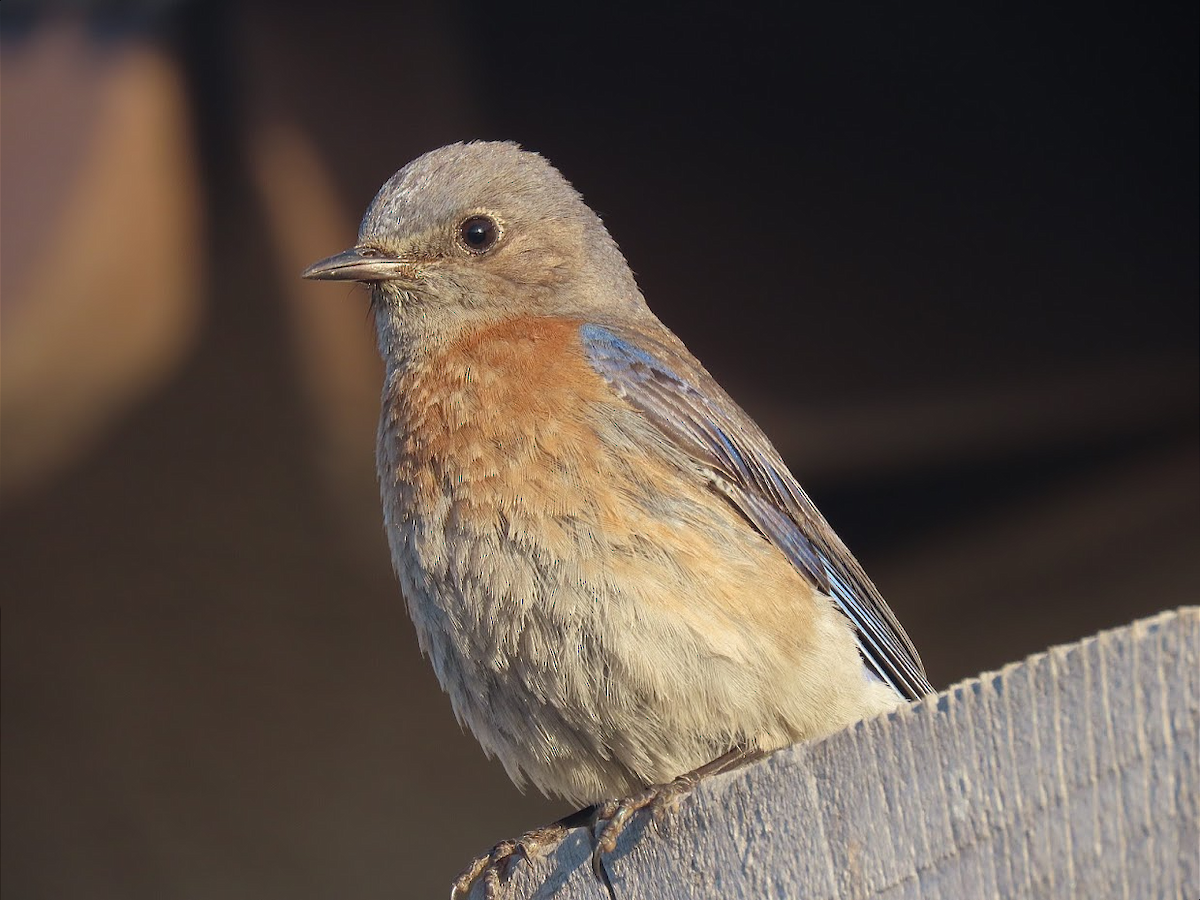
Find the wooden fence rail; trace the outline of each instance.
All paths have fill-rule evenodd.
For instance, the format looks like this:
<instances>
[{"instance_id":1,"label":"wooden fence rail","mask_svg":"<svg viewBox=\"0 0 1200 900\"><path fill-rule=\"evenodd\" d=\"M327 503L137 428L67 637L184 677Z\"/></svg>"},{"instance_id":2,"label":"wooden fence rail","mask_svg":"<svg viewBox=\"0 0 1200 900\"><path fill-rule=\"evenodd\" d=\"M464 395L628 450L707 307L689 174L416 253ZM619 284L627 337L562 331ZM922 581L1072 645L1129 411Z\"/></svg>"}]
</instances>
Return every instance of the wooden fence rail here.
<instances>
[{"instance_id":1,"label":"wooden fence rail","mask_svg":"<svg viewBox=\"0 0 1200 900\"><path fill-rule=\"evenodd\" d=\"M827 739L782 750L757 764L707 780L669 816L637 816L606 863L618 900L761 898L929 900L1158 898L1200 900L1200 607L1187 607L1032 656L889 716L862 723ZM502 894L532 900L601 900L607 895L590 871L588 835L576 829L555 852L513 868Z\"/></svg>"}]
</instances>

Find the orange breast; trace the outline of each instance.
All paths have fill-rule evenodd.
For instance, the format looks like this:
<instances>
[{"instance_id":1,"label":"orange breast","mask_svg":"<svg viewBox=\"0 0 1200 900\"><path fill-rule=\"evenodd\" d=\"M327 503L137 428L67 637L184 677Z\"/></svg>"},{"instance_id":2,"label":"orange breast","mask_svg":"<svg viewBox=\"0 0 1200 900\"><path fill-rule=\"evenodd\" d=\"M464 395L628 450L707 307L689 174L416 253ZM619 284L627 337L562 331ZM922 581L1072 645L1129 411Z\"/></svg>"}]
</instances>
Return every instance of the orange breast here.
<instances>
[{"instance_id":1,"label":"orange breast","mask_svg":"<svg viewBox=\"0 0 1200 900\"><path fill-rule=\"evenodd\" d=\"M451 514L462 525L491 523L499 510L516 525L531 515L539 517L539 527L554 528L551 520L580 513L597 498L587 497L596 478L603 478L606 460L593 425L596 405L620 403L591 369L580 346L577 321L541 318L522 318L503 322L461 339L431 359L411 368L392 386L388 400L394 427L394 476L409 501L418 504L449 494L453 499Z\"/></svg>"}]
</instances>

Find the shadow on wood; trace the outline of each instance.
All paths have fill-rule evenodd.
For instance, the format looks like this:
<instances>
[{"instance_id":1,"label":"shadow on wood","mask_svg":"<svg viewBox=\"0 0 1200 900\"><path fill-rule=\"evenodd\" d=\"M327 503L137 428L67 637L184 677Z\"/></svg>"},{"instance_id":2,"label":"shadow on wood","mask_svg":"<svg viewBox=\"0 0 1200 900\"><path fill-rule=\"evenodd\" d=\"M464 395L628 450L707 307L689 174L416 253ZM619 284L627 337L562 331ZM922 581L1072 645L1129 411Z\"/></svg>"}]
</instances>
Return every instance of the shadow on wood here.
<instances>
[{"instance_id":1,"label":"shadow on wood","mask_svg":"<svg viewBox=\"0 0 1200 900\"><path fill-rule=\"evenodd\" d=\"M968 898L1200 898L1200 607L1187 607L1042 653L951 688L938 696L883 718L867 721L821 741L789 747L752 766L707 780L669 816L635 818L606 864L617 898L869 898L949 900ZM552 854L515 865L501 892L505 897L568 900L606 896L589 868L590 837L578 828Z\"/></svg>"}]
</instances>

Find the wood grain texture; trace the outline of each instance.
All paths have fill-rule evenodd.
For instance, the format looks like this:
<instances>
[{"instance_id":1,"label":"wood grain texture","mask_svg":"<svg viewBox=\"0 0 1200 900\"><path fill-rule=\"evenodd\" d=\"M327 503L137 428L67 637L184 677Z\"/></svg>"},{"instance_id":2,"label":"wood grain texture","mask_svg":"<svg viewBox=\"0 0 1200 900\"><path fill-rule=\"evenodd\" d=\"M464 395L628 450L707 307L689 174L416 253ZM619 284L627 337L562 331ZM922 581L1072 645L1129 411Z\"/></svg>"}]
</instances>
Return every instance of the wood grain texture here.
<instances>
[{"instance_id":1,"label":"wood grain texture","mask_svg":"<svg viewBox=\"0 0 1200 900\"><path fill-rule=\"evenodd\" d=\"M965 898L1198 898L1200 882L1200 607L1186 607L1039 654L963 683L931 699L818 741L788 748L751 767L709 779L667 816L637 815L606 863L618 899L629 898L865 898L880 900L958 900ZM515 866L501 893L518 899L598 900L606 895L588 867L589 838L577 829L552 854Z\"/></svg>"}]
</instances>

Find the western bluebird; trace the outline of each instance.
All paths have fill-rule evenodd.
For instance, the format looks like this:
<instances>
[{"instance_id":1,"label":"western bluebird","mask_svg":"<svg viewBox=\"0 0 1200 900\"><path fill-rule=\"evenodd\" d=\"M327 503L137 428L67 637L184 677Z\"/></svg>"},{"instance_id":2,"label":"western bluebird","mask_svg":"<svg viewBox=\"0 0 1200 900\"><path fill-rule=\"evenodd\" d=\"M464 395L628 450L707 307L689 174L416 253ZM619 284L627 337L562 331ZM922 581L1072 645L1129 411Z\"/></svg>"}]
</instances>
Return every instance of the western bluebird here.
<instances>
[{"instance_id":1,"label":"western bluebird","mask_svg":"<svg viewBox=\"0 0 1200 900\"><path fill-rule=\"evenodd\" d=\"M582 805L645 792L717 759L765 751L824 734L932 692L913 644L861 567L806 495L767 438L647 306L627 263L599 218L548 161L509 142L444 146L409 163L385 184L365 214L356 247L310 266L304 277L368 282L386 374L377 455L384 518L393 561L419 640L459 717L516 782Z\"/></svg>"}]
</instances>

